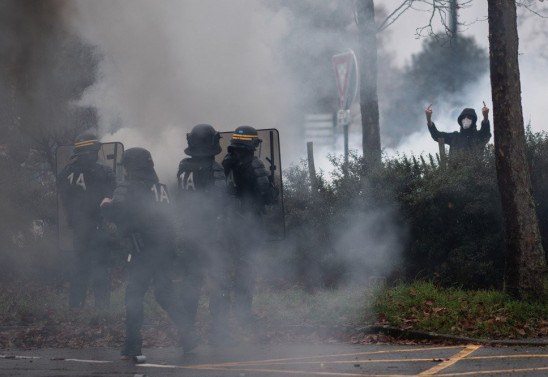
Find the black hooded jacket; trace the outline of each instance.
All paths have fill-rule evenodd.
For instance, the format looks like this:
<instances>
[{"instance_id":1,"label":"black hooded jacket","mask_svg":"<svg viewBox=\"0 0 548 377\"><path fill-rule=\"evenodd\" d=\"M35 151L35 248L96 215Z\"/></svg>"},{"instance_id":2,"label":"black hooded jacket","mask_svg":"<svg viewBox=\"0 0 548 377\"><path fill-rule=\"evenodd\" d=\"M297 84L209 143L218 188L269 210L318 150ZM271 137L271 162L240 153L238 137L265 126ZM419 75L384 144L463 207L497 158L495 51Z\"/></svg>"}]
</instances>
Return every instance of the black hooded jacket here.
<instances>
[{"instance_id":1,"label":"black hooded jacket","mask_svg":"<svg viewBox=\"0 0 548 377\"><path fill-rule=\"evenodd\" d=\"M480 130L477 130L477 116L475 110L470 108L465 108L461 113L457 120L460 127L460 131L450 132L444 132L438 131L433 121L428 128L432 138L436 141L441 138L444 138L444 143L450 146L450 154L453 155L460 152L469 153L476 153L482 150L491 138L490 125L489 120L482 120ZM462 121L465 116L472 118L472 125L467 129L463 129L462 125Z\"/></svg>"}]
</instances>

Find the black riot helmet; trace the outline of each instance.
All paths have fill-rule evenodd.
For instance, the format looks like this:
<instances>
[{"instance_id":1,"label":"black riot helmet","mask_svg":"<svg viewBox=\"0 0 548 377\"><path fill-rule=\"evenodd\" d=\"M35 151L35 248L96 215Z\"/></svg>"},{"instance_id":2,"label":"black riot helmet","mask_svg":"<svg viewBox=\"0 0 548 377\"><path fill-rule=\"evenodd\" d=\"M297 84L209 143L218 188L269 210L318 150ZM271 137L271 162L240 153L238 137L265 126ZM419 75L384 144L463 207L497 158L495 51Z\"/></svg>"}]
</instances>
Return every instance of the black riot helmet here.
<instances>
[{"instance_id":1,"label":"black riot helmet","mask_svg":"<svg viewBox=\"0 0 548 377\"><path fill-rule=\"evenodd\" d=\"M158 182L158 177L154 169L154 164L150 152L144 148L134 147L135 148L130 148L123 152L122 164L128 176L128 177L155 181L153 182Z\"/></svg>"},{"instance_id":2,"label":"black riot helmet","mask_svg":"<svg viewBox=\"0 0 548 377\"><path fill-rule=\"evenodd\" d=\"M219 141L221 137L219 133L209 124L199 124L194 126L190 133L187 133L187 137L188 147L183 151L188 155L194 157L214 156L220 153L222 151Z\"/></svg>"},{"instance_id":3,"label":"black riot helmet","mask_svg":"<svg viewBox=\"0 0 548 377\"><path fill-rule=\"evenodd\" d=\"M101 148L101 143L97 140L97 136L91 132L87 131L82 133L75 138L73 151L73 155L75 156L92 155L96 155Z\"/></svg>"},{"instance_id":4,"label":"black riot helmet","mask_svg":"<svg viewBox=\"0 0 548 377\"><path fill-rule=\"evenodd\" d=\"M258 136L258 133L256 129L250 126L241 126L236 128L232 135L231 142L229 147L229 151L233 148L244 149L248 150L253 151L259 146L262 141Z\"/></svg>"}]
</instances>

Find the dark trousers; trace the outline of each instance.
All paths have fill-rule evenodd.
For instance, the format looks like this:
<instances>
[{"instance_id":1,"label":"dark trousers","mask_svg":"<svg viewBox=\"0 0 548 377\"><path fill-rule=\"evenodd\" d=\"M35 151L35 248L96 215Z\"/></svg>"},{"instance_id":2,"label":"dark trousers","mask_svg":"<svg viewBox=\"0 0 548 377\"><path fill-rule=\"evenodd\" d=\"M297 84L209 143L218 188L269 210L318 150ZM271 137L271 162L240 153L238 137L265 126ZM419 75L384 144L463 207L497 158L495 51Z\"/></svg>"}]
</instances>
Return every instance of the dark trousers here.
<instances>
[{"instance_id":1,"label":"dark trousers","mask_svg":"<svg viewBox=\"0 0 548 377\"><path fill-rule=\"evenodd\" d=\"M234 315L236 319L245 322L252 316L252 305L253 295L256 278L252 260L251 262L252 255L249 249L245 247L242 247L237 250L237 255L234 256L233 277L233 300L232 307Z\"/></svg>"},{"instance_id":2,"label":"dark trousers","mask_svg":"<svg viewBox=\"0 0 548 377\"><path fill-rule=\"evenodd\" d=\"M95 306L103 308L109 306L111 289L109 256L110 252L106 236L96 229L84 232L75 232L74 240L75 252L75 264L71 280L69 296L69 306L72 308L79 308L83 306L85 302L89 285L91 284L91 288L94 294Z\"/></svg>"},{"instance_id":3,"label":"dark trousers","mask_svg":"<svg viewBox=\"0 0 548 377\"><path fill-rule=\"evenodd\" d=\"M248 213L236 218L232 225L231 237L229 237L230 245L229 249L230 253L232 273L232 288L233 292L232 305L232 310L234 315L237 320L244 324L252 317L252 304L256 278L255 263L256 254L264 238L264 228L260 216L256 216Z\"/></svg>"},{"instance_id":4,"label":"dark trousers","mask_svg":"<svg viewBox=\"0 0 548 377\"><path fill-rule=\"evenodd\" d=\"M185 311L185 321L189 328L194 326L202 287L206 284L209 292L209 309L212 320L212 331L215 333L222 333L227 329L230 304L230 278L226 256L226 252L218 242L211 242L203 241L199 244L187 239L183 242L184 246L183 255L180 262L183 273L183 284L181 290L181 298L184 303Z\"/></svg>"},{"instance_id":5,"label":"dark trousers","mask_svg":"<svg viewBox=\"0 0 548 377\"><path fill-rule=\"evenodd\" d=\"M185 331L183 319L183 304L175 297L171 271L172 267L172 259L158 255L133 255L129 265L128 280L125 297L126 309L126 340L123 353L126 355L140 355L142 342L141 335L141 329L144 317L144 308L143 303L145 294L150 286L153 286L155 298L158 303L168 314L177 327L180 334Z\"/></svg>"}]
</instances>

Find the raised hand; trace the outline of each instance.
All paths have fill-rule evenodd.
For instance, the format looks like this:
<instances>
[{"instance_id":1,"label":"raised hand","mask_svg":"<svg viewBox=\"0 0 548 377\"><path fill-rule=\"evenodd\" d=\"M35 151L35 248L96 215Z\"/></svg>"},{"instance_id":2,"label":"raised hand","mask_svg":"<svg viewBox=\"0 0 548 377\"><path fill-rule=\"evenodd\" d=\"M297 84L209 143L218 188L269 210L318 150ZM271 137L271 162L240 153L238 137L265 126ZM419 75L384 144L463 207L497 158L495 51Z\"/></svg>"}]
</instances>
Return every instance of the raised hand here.
<instances>
[{"instance_id":1,"label":"raised hand","mask_svg":"<svg viewBox=\"0 0 548 377\"><path fill-rule=\"evenodd\" d=\"M487 120L488 118L489 110L490 109L486 106L485 101L483 101L483 106L482 111L481 109L484 119Z\"/></svg>"},{"instance_id":2,"label":"raised hand","mask_svg":"<svg viewBox=\"0 0 548 377\"><path fill-rule=\"evenodd\" d=\"M432 104L429 104L427 108L425 109L425 113L428 126L432 125L431 124L431 119L433 111L432 108Z\"/></svg>"}]
</instances>

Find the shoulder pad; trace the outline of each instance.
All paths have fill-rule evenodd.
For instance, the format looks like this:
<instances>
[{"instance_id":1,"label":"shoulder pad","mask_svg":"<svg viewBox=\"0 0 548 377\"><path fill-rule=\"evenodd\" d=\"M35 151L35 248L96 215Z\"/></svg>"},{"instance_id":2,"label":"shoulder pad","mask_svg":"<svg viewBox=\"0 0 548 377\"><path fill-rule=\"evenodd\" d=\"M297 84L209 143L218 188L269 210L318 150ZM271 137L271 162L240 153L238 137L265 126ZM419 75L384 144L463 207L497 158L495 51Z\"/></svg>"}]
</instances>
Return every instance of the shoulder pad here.
<instances>
[{"instance_id":1,"label":"shoulder pad","mask_svg":"<svg viewBox=\"0 0 548 377\"><path fill-rule=\"evenodd\" d=\"M113 202L118 203L123 202L125 201L128 194L130 185L126 182L121 182L115 189L113 195Z\"/></svg>"},{"instance_id":2,"label":"shoulder pad","mask_svg":"<svg viewBox=\"0 0 548 377\"><path fill-rule=\"evenodd\" d=\"M182 172L189 169L189 162L190 158L184 158L184 159L180 161L177 174L177 178L179 178L181 176Z\"/></svg>"}]
</instances>

